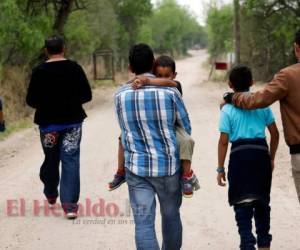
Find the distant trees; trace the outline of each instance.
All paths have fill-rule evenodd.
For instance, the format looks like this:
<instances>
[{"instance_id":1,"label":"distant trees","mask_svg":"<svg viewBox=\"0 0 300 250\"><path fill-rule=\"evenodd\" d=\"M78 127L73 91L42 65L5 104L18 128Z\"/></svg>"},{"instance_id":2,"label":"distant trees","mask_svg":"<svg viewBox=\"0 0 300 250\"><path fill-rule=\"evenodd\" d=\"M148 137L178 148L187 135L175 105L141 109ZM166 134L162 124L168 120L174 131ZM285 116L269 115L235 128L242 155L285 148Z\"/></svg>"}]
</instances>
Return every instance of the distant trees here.
<instances>
[{"instance_id":1,"label":"distant trees","mask_svg":"<svg viewBox=\"0 0 300 250\"><path fill-rule=\"evenodd\" d=\"M212 58L216 58L217 57L226 55L228 52L232 52L234 47L234 33L233 22L234 18L233 11L233 5L226 5L219 7L212 5L208 11L207 20L208 48L208 50Z\"/></svg>"},{"instance_id":2,"label":"distant trees","mask_svg":"<svg viewBox=\"0 0 300 250\"><path fill-rule=\"evenodd\" d=\"M234 0L234 38L235 56L235 62L236 64L240 64L241 58L241 32L240 27L241 29L240 22L240 0Z\"/></svg>"},{"instance_id":3,"label":"distant trees","mask_svg":"<svg viewBox=\"0 0 300 250\"><path fill-rule=\"evenodd\" d=\"M113 5L115 10L118 17L119 22L126 34L127 32L129 45L133 45L135 43L138 36L139 30L141 26L148 18L152 13L152 9L153 7L150 0L113 0ZM121 32L120 35L124 35Z\"/></svg>"},{"instance_id":4,"label":"distant trees","mask_svg":"<svg viewBox=\"0 0 300 250\"><path fill-rule=\"evenodd\" d=\"M169 53L173 55L186 54L187 50L196 44L204 47L206 44L206 34L203 27L199 25L195 17L190 13L188 9L179 5L175 0L164 0L159 4L157 9L155 9L152 18L148 21L148 26L144 27L144 29L151 30L151 34L152 34L150 42L153 46L156 51L160 53Z\"/></svg>"},{"instance_id":5,"label":"distant trees","mask_svg":"<svg viewBox=\"0 0 300 250\"><path fill-rule=\"evenodd\" d=\"M40 11L44 9L47 13L50 8L54 11L55 20L53 26L53 30L57 33L62 35L64 32L64 27L71 12L75 10L79 10L84 8L83 1L85 0L27 0L26 12L31 14L31 16Z\"/></svg>"},{"instance_id":6,"label":"distant trees","mask_svg":"<svg viewBox=\"0 0 300 250\"><path fill-rule=\"evenodd\" d=\"M298 14L300 10L299 0L290 1L284 0L276 1L248 0L243 4L242 9L241 31L242 33L242 49L241 60L251 66L254 70L255 75L257 79L268 80L279 69L291 63L295 62L294 54L292 46L294 41L294 35L299 26L300 19Z\"/></svg>"},{"instance_id":7,"label":"distant trees","mask_svg":"<svg viewBox=\"0 0 300 250\"><path fill-rule=\"evenodd\" d=\"M4 64L19 65L26 65L34 56L42 46L44 37L51 32L51 19L40 12L36 13L29 18L26 12L26 5L24 1L6 0L0 2L0 69ZM1 79L1 70L0 72L0 81Z\"/></svg>"},{"instance_id":8,"label":"distant trees","mask_svg":"<svg viewBox=\"0 0 300 250\"><path fill-rule=\"evenodd\" d=\"M83 59L89 57L91 52L99 48L108 48L114 50L117 56L124 57L131 45L139 41L149 42L157 52L169 52L173 54L186 53L187 49L195 44L205 45L205 32L188 10L178 5L175 0L162 0L158 8L154 9L150 0L1 0L0 5L0 63L25 64L33 59L39 52L42 47L44 38L49 35L55 33L61 34L67 39L69 51L72 57Z\"/></svg>"},{"instance_id":9,"label":"distant trees","mask_svg":"<svg viewBox=\"0 0 300 250\"><path fill-rule=\"evenodd\" d=\"M241 14L240 26L241 40L240 44L241 48L241 62L247 64L252 67L256 79L265 81L270 79L275 72L281 68L291 63L295 62L292 46L295 32L299 29L300 13L300 2L295 0L275 0L271 1L259 0L245 0L240 2L241 6L240 10ZM207 21L208 25L209 47L210 54L213 56L224 52L233 51L232 43L234 39L233 35L231 38L226 35L234 29L230 15L230 8L232 13L232 7L227 6L220 8L211 8L208 15ZM224 17L224 9L228 8L227 18ZM222 43L222 35L224 35L224 43ZM223 50L217 45L223 45ZM223 15L223 21L219 21Z\"/></svg>"}]
</instances>

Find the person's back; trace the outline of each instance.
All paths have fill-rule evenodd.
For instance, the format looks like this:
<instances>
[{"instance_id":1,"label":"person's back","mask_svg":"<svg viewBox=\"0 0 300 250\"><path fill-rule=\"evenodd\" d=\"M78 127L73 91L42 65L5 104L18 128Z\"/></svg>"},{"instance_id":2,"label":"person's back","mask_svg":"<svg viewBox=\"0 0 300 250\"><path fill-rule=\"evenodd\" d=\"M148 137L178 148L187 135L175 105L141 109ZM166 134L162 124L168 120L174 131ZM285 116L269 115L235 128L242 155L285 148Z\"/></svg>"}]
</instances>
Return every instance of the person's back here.
<instances>
[{"instance_id":1,"label":"person's back","mask_svg":"<svg viewBox=\"0 0 300 250\"><path fill-rule=\"evenodd\" d=\"M234 105L244 109L252 109L266 107L272 104L276 101L280 101L280 106L285 140L290 149L293 176L299 201L300 203L300 126L299 128L300 120L300 86L299 82L300 76L300 29L295 33L294 47L295 55L298 61L298 63L285 68L275 75L274 79L261 90L251 94L252 95L246 95L242 93L226 93L224 100L228 103L233 103Z\"/></svg>"},{"instance_id":2,"label":"person's back","mask_svg":"<svg viewBox=\"0 0 300 250\"><path fill-rule=\"evenodd\" d=\"M285 137L287 143L290 147L292 152L300 152L300 131L299 127L300 121L300 101L300 86L299 82L300 76L300 63L297 63L281 70L276 76L277 81L281 84L280 88L282 88L280 103L281 112ZM271 97L268 101L268 97L266 101L274 102L274 100ZM278 91L274 85L274 92Z\"/></svg>"},{"instance_id":3,"label":"person's back","mask_svg":"<svg viewBox=\"0 0 300 250\"><path fill-rule=\"evenodd\" d=\"M300 86L299 82L300 76L300 31L299 29L295 36L294 47L295 55L298 61L298 63L289 66L282 69L276 74L271 82L270 82L262 89L249 95L245 95L244 93L233 93L226 95L225 100L228 103L232 103L236 106L245 109L253 109L266 107L272 104L276 101L280 101L280 107L282 119L284 134L287 145L290 147L290 153L293 155L300 154L300 130L299 126L300 122ZM299 202L300 200L300 185L299 186ZM298 178L300 184L300 175ZM297 171L300 174L300 170Z\"/></svg>"},{"instance_id":4,"label":"person's back","mask_svg":"<svg viewBox=\"0 0 300 250\"><path fill-rule=\"evenodd\" d=\"M226 177L224 167L229 141L232 143L228 169L228 182L229 184L228 197L229 204L234 207L236 221L238 226L241 240L240 249L255 249L256 239L252 232L252 220L254 216L256 228L258 249L269 249L273 237L269 234L270 226L270 196L272 177L272 171L274 167L274 161L279 139L279 135L273 114L270 108L250 110L244 110L237 108L229 103L222 107L219 128L220 132L220 136L218 148L218 155L219 163L217 180L220 186L225 186ZM253 82L251 70L247 67L243 65L238 65L233 68L229 75L229 86L236 92L249 92L250 88ZM265 132L267 127L271 135L270 150L267 143Z\"/></svg>"},{"instance_id":5,"label":"person's back","mask_svg":"<svg viewBox=\"0 0 300 250\"><path fill-rule=\"evenodd\" d=\"M174 109L174 104L180 100L180 95L176 89L163 87L145 86L137 90L133 90L130 85L125 85L116 95L116 104L119 109L120 117L123 117L121 124L123 132L122 140L125 147L125 164L131 171L140 176L169 176L175 174L180 169L180 162L177 150L176 135L174 123L177 119ZM190 128L186 121L180 117L179 122L182 122L186 129L190 132Z\"/></svg>"},{"instance_id":6,"label":"person's back","mask_svg":"<svg viewBox=\"0 0 300 250\"><path fill-rule=\"evenodd\" d=\"M79 194L80 196L80 147L82 131L82 124L86 116L85 112L81 106L92 99L92 94L90 86L83 69L76 63L65 58L65 47L64 40L58 36L51 36L45 40L45 50L48 60L44 63L36 67L33 71L29 85L26 100L28 105L36 109L34 121L39 125L41 142L45 158L40 170L40 178L44 185L44 193L50 206L56 203L58 196L60 196L62 207L68 219L74 219L77 217ZM61 161L61 171L58 169ZM61 189L58 193L58 187Z\"/></svg>"},{"instance_id":7,"label":"person's back","mask_svg":"<svg viewBox=\"0 0 300 250\"><path fill-rule=\"evenodd\" d=\"M27 101L28 104L36 109L35 122L40 125L75 123L82 122L86 115L81 105L91 99L91 94L89 85L81 66L75 62L70 60L60 60L58 61L54 61L46 62L36 67L33 71L31 82L28 92Z\"/></svg>"},{"instance_id":8,"label":"person's back","mask_svg":"<svg viewBox=\"0 0 300 250\"><path fill-rule=\"evenodd\" d=\"M175 89L163 87L146 86L134 91L130 85L125 85L115 94L115 104L117 116L122 133L122 143L125 153L125 176L128 187L130 200L135 222L135 237L137 249L147 249L160 250L156 235L155 229L156 195L158 196L161 210L162 222L163 249L180 250L182 245L182 227L180 215L180 207L182 202L182 198L180 180L180 173L179 152L176 141L175 126L176 121L190 134L191 130L190 125L189 118L179 92ZM154 77L150 72L153 70L154 57L152 49L147 45L143 44L139 44L132 47L129 54L130 70L136 75L144 75Z\"/></svg>"},{"instance_id":9,"label":"person's back","mask_svg":"<svg viewBox=\"0 0 300 250\"><path fill-rule=\"evenodd\" d=\"M221 113L223 124L220 125L223 132L227 131L230 136L230 141L232 142L243 139L253 139L257 138L264 139L266 138L265 130L268 125L274 122L274 117L273 117L271 109L269 108L250 110L243 110L236 107L230 104L227 104L222 107ZM228 123L230 126L229 128Z\"/></svg>"},{"instance_id":10,"label":"person's back","mask_svg":"<svg viewBox=\"0 0 300 250\"><path fill-rule=\"evenodd\" d=\"M290 148L291 153L296 152L300 152L300 132L298 124L300 124L300 116L298 115L300 112L300 86L299 82L300 76L300 63L298 63L287 67L281 70L275 76L272 82L267 85L266 84L266 88L250 95L244 95L243 93L239 93L235 94L234 99L234 105L240 107L248 109L258 108L262 108L272 104L277 100L281 101L280 102L280 107L282 118L284 133L286 142Z\"/></svg>"}]
</instances>

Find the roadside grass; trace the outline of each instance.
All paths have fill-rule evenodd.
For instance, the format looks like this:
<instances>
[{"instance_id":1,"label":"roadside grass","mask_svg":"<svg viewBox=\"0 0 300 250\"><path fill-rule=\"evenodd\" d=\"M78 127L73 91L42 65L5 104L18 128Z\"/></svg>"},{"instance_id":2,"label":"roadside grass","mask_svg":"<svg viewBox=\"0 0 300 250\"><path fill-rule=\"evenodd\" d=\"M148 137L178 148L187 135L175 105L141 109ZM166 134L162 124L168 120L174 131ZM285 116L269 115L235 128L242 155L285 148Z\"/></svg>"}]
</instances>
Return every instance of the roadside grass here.
<instances>
[{"instance_id":1,"label":"roadside grass","mask_svg":"<svg viewBox=\"0 0 300 250\"><path fill-rule=\"evenodd\" d=\"M32 119L28 118L25 118L25 119L7 124L6 123L6 128L5 132L1 133L0 134L0 141L2 141L14 133L28 128L32 128L33 126L33 124Z\"/></svg>"},{"instance_id":2,"label":"roadside grass","mask_svg":"<svg viewBox=\"0 0 300 250\"><path fill-rule=\"evenodd\" d=\"M96 80L92 82L92 88L94 89L98 87L103 87L103 86L107 87L112 86L116 86L116 84L117 86L116 81L112 80Z\"/></svg>"}]
</instances>

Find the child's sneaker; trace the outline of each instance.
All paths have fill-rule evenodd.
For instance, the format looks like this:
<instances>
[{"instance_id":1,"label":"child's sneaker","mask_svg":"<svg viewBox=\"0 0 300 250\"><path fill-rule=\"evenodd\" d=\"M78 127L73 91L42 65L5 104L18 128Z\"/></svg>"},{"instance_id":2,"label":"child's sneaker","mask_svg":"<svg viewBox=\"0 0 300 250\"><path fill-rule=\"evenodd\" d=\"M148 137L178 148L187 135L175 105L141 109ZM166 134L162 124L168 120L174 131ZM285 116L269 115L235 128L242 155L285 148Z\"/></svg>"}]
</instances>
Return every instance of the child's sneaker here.
<instances>
[{"instance_id":1,"label":"child's sneaker","mask_svg":"<svg viewBox=\"0 0 300 250\"><path fill-rule=\"evenodd\" d=\"M109 183L109 185L108 190L111 191L112 191L120 187L122 184L126 182L125 177L125 175L124 174L120 174L118 173L114 175L114 177L113 181Z\"/></svg>"},{"instance_id":2,"label":"child's sneaker","mask_svg":"<svg viewBox=\"0 0 300 250\"><path fill-rule=\"evenodd\" d=\"M198 180L195 174L194 174L192 170L191 173L189 176L182 176L182 193L185 198L191 198L193 195L193 191L200 189L199 181Z\"/></svg>"},{"instance_id":3,"label":"child's sneaker","mask_svg":"<svg viewBox=\"0 0 300 250\"><path fill-rule=\"evenodd\" d=\"M76 219L78 215L77 212L67 212L65 216L66 216L67 219L72 220Z\"/></svg>"}]
</instances>

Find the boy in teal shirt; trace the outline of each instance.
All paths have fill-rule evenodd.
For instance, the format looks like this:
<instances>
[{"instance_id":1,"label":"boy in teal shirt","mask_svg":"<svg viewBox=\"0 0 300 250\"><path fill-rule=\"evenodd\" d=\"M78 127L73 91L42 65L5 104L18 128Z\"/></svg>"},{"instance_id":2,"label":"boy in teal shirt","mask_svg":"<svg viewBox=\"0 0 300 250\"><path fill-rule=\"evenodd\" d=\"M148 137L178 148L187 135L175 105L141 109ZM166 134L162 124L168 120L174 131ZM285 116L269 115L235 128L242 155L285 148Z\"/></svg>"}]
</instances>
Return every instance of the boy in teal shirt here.
<instances>
[{"instance_id":1,"label":"boy in teal shirt","mask_svg":"<svg viewBox=\"0 0 300 250\"><path fill-rule=\"evenodd\" d=\"M270 230L270 194L273 168L275 156L279 140L279 134L273 114L270 108L251 110L242 110L230 104L226 104L221 110L220 127L220 136L218 150L218 174L217 178L219 186L225 186L226 179L224 165L229 142L230 141L232 145L228 169L229 195L229 204L234 207L235 215L241 240L240 250L255 250L256 242L259 249L270 249L272 237L269 232ZM249 92L251 86L253 82L251 70L247 67L243 65L238 65L231 70L229 78L229 86L236 92ZM266 141L265 129L268 128L271 135L270 150ZM253 216L255 220L257 240L252 233L252 220Z\"/></svg>"}]
</instances>

